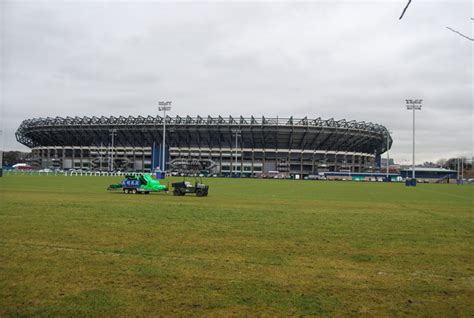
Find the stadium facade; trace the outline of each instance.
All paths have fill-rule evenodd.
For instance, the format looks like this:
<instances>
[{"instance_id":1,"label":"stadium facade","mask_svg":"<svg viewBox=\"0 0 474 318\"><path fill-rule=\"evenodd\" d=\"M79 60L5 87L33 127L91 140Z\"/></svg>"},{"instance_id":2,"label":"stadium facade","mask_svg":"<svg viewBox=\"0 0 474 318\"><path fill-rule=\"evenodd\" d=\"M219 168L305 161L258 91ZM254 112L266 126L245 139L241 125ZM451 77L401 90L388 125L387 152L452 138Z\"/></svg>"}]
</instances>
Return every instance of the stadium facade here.
<instances>
[{"instance_id":1,"label":"stadium facade","mask_svg":"<svg viewBox=\"0 0 474 318\"><path fill-rule=\"evenodd\" d=\"M222 175L239 174L246 176L255 176L274 173L305 176L327 171L341 171L364 172L376 171L380 165L380 155L391 147L392 139L387 129L381 125L363 122L328 119L291 118L239 117L177 117L166 117L166 141L167 147L165 163L172 163L167 167L168 171L177 168L174 163L195 161L202 163L202 167L208 167L211 173ZM24 120L16 132L16 137L19 142L32 148L35 166L63 169L106 170L114 169L124 171L150 171L161 165L160 153L164 118L159 116L131 117L74 117L38 118Z\"/></svg>"}]
</instances>

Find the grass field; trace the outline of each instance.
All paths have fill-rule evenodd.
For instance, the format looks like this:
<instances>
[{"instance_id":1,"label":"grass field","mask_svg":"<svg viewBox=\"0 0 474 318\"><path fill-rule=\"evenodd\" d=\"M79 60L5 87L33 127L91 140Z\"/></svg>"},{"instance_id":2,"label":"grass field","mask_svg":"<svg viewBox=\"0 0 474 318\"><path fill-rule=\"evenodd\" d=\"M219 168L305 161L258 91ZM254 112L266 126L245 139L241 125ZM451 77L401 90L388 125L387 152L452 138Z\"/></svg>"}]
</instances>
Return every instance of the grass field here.
<instances>
[{"instance_id":1,"label":"grass field","mask_svg":"<svg viewBox=\"0 0 474 318\"><path fill-rule=\"evenodd\" d=\"M0 316L184 316L383 316L472 317L474 313L474 233L473 186L423 185L410 189L401 184L273 180L207 179L211 194L203 199L191 196L179 197L165 194L133 195L105 192L106 187L121 178L95 177L63 177L7 176L0 179Z\"/></svg>"}]
</instances>

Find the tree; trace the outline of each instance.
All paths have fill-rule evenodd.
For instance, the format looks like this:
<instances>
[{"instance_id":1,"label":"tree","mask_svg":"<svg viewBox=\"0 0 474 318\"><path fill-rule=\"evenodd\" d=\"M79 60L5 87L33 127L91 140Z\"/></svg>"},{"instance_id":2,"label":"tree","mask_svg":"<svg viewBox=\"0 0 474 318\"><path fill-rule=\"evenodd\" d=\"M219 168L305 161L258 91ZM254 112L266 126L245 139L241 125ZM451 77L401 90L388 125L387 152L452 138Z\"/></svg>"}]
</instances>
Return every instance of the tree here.
<instances>
[{"instance_id":1,"label":"tree","mask_svg":"<svg viewBox=\"0 0 474 318\"><path fill-rule=\"evenodd\" d=\"M437 160L436 163L438 165L441 167L445 167L447 162L447 159L442 158L442 159Z\"/></svg>"},{"instance_id":2,"label":"tree","mask_svg":"<svg viewBox=\"0 0 474 318\"><path fill-rule=\"evenodd\" d=\"M31 152L10 151L5 151L7 152L3 152L3 163L1 163L5 166L11 166L17 163L24 162L31 158L32 154Z\"/></svg>"}]
</instances>

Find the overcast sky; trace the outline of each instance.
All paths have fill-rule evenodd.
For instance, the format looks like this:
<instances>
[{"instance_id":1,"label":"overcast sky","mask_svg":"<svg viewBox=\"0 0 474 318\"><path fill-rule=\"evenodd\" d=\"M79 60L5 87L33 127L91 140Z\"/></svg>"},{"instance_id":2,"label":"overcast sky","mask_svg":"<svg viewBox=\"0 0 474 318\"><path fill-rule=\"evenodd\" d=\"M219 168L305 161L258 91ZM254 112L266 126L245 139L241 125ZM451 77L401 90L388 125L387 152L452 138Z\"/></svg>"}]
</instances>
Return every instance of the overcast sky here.
<instances>
[{"instance_id":1,"label":"overcast sky","mask_svg":"<svg viewBox=\"0 0 474 318\"><path fill-rule=\"evenodd\" d=\"M448 26L472 37L473 9L471 1L429 1L413 0L402 20L397 20L407 1L379 1L243 2L165 2L111 1L56 2L50 1L1 1L1 111L3 149L28 150L15 140L14 133L22 121L27 118L65 116L156 115L158 100L173 100L172 115L229 115L328 118L369 121L385 125L393 134L392 156L402 164L411 158L411 113L405 109L405 98L423 98L423 110L417 113L417 162L459 155L473 156L473 42L448 30Z\"/></svg>"}]
</instances>

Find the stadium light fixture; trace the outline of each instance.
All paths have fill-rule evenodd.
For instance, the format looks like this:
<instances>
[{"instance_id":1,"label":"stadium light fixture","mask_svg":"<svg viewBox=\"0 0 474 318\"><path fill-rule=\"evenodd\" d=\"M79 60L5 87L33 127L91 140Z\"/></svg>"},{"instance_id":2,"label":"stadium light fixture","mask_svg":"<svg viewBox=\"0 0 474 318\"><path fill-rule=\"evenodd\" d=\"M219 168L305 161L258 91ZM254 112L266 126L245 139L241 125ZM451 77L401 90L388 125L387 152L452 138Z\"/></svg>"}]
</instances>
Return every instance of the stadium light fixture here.
<instances>
[{"instance_id":1,"label":"stadium light fixture","mask_svg":"<svg viewBox=\"0 0 474 318\"><path fill-rule=\"evenodd\" d=\"M414 100L410 99L406 99L406 106L407 110L412 110L413 114L413 130L412 151L412 179L415 179L415 111L417 110L421 110L422 108L422 99L416 99Z\"/></svg>"},{"instance_id":2,"label":"stadium light fixture","mask_svg":"<svg viewBox=\"0 0 474 318\"><path fill-rule=\"evenodd\" d=\"M162 151L162 166L161 168L163 173L166 175L165 150L166 151L165 145L166 139L166 111L170 111L172 102L170 101L161 101L157 104L159 104L158 110L163 112L163 130Z\"/></svg>"}]
</instances>

